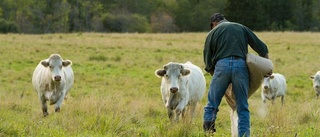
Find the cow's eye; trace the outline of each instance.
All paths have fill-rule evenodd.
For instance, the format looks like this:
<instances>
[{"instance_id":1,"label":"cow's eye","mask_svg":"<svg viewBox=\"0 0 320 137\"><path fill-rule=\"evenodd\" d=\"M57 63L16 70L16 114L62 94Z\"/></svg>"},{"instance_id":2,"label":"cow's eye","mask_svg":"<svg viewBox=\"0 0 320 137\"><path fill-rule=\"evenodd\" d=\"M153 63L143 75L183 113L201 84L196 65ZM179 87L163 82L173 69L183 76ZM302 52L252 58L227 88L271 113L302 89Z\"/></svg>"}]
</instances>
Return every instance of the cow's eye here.
<instances>
[{"instance_id":1,"label":"cow's eye","mask_svg":"<svg viewBox=\"0 0 320 137\"><path fill-rule=\"evenodd\" d=\"M178 79L182 78L181 77L181 75L178 75Z\"/></svg>"},{"instance_id":2,"label":"cow's eye","mask_svg":"<svg viewBox=\"0 0 320 137\"><path fill-rule=\"evenodd\" d=\"M52 67L54 66L49 66L50 69L54 68Z\"/></svg>"},{"instance_id":3,"label":"cow's eye","mask_svg":"<svg viewBox=\"0 0 320 137\"><path fill-rule=\"evenodd\" d=\"M169 77L166 73L164 76L164 77L168 78Z\"/></svg>"}]
</instances>

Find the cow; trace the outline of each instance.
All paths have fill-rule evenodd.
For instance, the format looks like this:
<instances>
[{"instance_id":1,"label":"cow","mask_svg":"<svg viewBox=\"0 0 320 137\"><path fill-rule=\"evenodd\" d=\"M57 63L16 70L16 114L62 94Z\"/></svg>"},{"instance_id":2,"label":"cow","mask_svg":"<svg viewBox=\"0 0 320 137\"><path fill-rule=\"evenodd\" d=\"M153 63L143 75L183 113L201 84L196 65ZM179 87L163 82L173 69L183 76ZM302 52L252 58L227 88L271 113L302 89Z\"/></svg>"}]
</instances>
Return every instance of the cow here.
<instances>
[{"instance_id":1,"label":"cow","mask_svg":"<svg viewBox=\"0 0 320 137\"><path fill-rule=\"evenodd\" d=\"M40 62L35 69L33 73L32 82L33 86L37 93L42 106L42 110L43 114L44 117L48 115L49 114L47 110L47 101L49 101L51 105L55 104L55 112L60 112L61 105L62 103L69 91L72 87L74 83L74 76L73 71L71 67L72 63L70 60L63 60L59 54L52 54L49 58L41 61Z\"/></svg>"},{"instance_id":2,"label":"cow","mask_svg":"<svg viewBox=\"0 0 320 137\"><path fill-rule=\"evenodd\" d=\"M162 78L160 89L162 94L162 99L164 103L167 110L169 119L173 122L174 121L179 121L180 114L183 120L187 120L185 116L185 111L189 111L190 117L190 123L192 121L197 103L201 100L205 92L206 88L206 81L203 73L201 69L197 66L188 61L189 62L183 63L169 62L168 64L164 65L163 69L159 69L155 71L155 75L160 78Z\"/></svg>"},{"instance_id":3,"label":"cow","mask_svg":"<svg viewBox=\"0 0 320 137\"><path fill-rule=\"evenodd\" d=\"M319 97L320 93L320 71L316 71L318 72L313 76L310 76L310 77L313 81L313 89L315 90L317 98Z\"/></svg>"},{"instance_id":4,"label":"cow","mask_svg":"<svg viewBox=\"0 0 320 137\"><path fill-rule=\"evenodd\" d=\"M281 75L283 74L275 73L274 73L270 76L268 76L264 77L263 81L261 85L261 93L262 101L265 103L267 99L272 101L272 104L274 104L274 99L275 101L276 97L281 97L282 106L284 102L284 98L287 88L285 76Z\"/></svg>"}]
</instances>

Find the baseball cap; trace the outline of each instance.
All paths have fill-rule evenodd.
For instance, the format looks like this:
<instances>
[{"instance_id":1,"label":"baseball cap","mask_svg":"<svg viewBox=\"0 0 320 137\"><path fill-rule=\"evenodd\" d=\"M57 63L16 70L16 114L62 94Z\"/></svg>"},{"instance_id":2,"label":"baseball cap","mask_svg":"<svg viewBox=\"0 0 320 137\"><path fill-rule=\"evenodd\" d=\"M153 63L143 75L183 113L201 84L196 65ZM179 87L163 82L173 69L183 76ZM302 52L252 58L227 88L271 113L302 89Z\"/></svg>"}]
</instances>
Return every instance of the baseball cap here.
<instances>
[{"instance_id":1,"label":"baseball cap","mask_svg":"<svg viewBox=\"0 0 320 137\"><path fill-rule=\"evenodd\" d=\"M217 20L218 19L223 20L224 19L224 15L220 13L215 13L211 16L210 20L211 18L211 22L213 22Z\"/></svg>"}]
</instances>

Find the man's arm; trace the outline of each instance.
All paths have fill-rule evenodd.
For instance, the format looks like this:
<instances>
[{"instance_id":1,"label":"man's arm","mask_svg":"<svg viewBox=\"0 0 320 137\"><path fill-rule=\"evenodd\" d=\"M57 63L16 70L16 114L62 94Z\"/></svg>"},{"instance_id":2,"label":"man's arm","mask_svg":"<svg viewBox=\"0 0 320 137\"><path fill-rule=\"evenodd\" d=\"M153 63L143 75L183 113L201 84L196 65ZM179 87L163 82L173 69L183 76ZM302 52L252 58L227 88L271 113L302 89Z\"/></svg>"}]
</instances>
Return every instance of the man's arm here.
<instances>
[{"instance_id":1,"label":"man's arm","mask_svg":"<svg viewBox=\"0 0 320 137\"><path fill-rule=\"evenodd\" d=\"M268 48L265 43L260 40L250 29L244 26L244 27L246 30L248 40L248 44L249 44L251 48L259 54L259 56L267 58L269 58L268 53Z\"/></svg>"},{"instance_id":2,"label":"man's arm","mask_svg":"<svg viewBox=\"0 0 320 137\"><path fill-rule=\"evenodd\" d=\"M203 55L205 65L205 69L208 73L212 74L211 73L213 74L214 68L213 70L214 66L213 66L214 64L212 63L213 53L211 45L212 40L211 37L213 35L208 34L208 35L205 42L204 46Z\"/></svg>"}]
</instances>

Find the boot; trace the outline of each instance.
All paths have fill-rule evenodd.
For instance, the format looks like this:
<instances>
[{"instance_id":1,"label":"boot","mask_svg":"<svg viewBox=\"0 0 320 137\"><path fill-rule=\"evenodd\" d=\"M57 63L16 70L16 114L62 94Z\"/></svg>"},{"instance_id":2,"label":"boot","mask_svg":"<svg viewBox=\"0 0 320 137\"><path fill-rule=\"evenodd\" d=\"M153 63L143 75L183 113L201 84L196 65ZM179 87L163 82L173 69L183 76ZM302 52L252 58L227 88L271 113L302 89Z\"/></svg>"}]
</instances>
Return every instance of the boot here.
<instances>
[{"instance_id":1,"label":"boot","mask_svg":"<svg viewBox=\"0 0 320 137\"><path fill-rule=\"evenodd\" d=\"M205 132L213 132L211 133L216 132L216 129L214 128L215 126L215 122L213 121L205 121L203 124L203 128Z\"/></svg>"}]
</instances>

